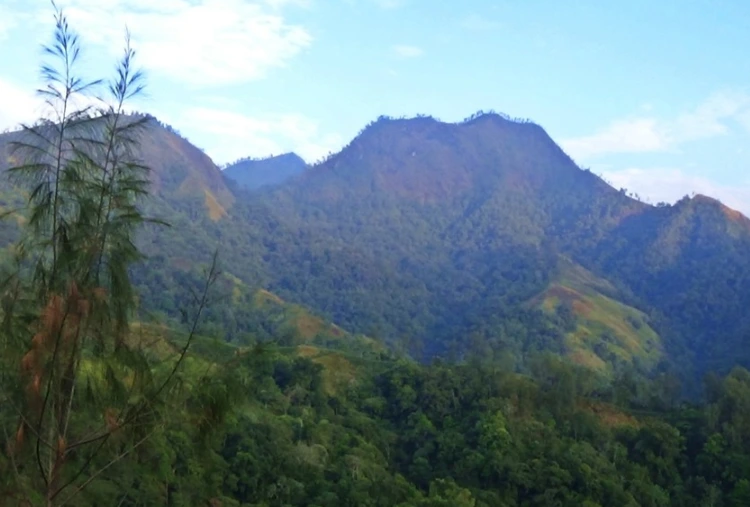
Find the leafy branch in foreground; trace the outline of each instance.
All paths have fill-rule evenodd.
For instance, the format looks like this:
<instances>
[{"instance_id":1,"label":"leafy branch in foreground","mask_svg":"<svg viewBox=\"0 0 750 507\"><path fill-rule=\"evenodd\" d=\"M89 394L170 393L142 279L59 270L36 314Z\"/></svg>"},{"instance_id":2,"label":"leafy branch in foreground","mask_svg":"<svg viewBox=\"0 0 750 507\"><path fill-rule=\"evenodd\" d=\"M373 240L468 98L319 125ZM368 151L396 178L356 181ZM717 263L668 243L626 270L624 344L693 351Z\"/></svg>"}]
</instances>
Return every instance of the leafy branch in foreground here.
<instances>
[{"instance_id":1,"label":"leafy branch in foreground","mask_svg":"<svg viewBox=\"0 0 750 507\"><path fill-rule=\"evenodd\" d=\"M21 163L8 171L15 184L28 190L25 227L16 249L15 269L4 278L2 298L1 356L0 419L5 455L16 479L5 494L28 504L67 505L108 469L128 456L165 425L166 398L189 349L218 272L215 258L208 272L185 345L175 350L164 340L142 340L129 322L135 311L135 293L127 269L142 257L133 240L140 225L156 221L144 216L138 204L148 195L149 170L138 158L139 139L149 118L127 116L124 104L144 91L144 75L134 67L135 54L127 34L125 49L112 81L86 81L78 75L81 42L62 11L55 4L55 41L43 51L52 61L41 66L44 85L38 92L49 109L49 115L32 125L25 125L13 147L14 158ZM101 107L93 107L96 89L105 84L107 94Z\"/></svg>"}]
</instances>

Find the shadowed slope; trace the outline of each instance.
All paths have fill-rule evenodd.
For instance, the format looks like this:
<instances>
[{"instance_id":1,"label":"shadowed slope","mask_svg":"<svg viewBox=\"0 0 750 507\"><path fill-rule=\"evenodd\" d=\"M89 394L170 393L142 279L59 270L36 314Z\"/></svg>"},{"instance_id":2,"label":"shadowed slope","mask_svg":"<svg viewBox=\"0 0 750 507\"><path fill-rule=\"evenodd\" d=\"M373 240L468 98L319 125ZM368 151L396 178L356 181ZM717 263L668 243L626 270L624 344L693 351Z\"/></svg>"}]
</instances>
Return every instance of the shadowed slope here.
<instances>
[{"instance_id":1,"label":"shadowed slope","mask_svg":"<svg viewBox=\"0 0 750 507\"><path fill-rule=\"evenodd\" d=\"M281 155L260 159L244 159L231 164L222 170L225 176L237 182L240 187L249 190L254 190L266 186L278 185L289 179L302 173L307 167L307 163L295 153L287 153Z\"/></svg>"}]
</instances>

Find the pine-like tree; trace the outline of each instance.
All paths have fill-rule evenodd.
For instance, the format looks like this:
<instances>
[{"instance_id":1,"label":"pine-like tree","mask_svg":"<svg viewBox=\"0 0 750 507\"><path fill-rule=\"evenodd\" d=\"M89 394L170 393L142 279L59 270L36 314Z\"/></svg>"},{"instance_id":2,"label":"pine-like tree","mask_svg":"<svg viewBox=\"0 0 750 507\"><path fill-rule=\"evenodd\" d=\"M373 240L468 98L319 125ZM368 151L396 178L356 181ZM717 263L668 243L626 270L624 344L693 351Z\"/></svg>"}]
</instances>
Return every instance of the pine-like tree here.
<instances>
[{"instance_id":1,"label":"pine-like tree","mask_svg":"<svg viewBox=\"0 0 750 507\"><path fill-rule=\"evenodd\" d=\"M135 296L128 269L141 257L133 239L140 225L152 220L142 214L141 200L148 195L149 170L138 158L138 145L150 118L126 114L125 104L144 90L144 75L136 69L129 34L113 80L83 80L78 73L81 51L80 40L55 2L54 42L43 50L49 61L42 66L44 85L39 91L49 113L32 125L24 125L13 146L13 158L20 163L8 171L15 184L29 191L22 237L16 246L14 268L3 280L0 364L0 439L4 440L7 465L14 479L4 494L24 505L77 505L78 494L112 466L127 457L163 427L165 403L195 332L197 321L207 302L208 289L217 276L215 260L208 274L203 292L197 296L195 321L185 343L169 358L154 352L152 344L133 330L130 321L135 309Z\"/></svg>"}]
</instances>

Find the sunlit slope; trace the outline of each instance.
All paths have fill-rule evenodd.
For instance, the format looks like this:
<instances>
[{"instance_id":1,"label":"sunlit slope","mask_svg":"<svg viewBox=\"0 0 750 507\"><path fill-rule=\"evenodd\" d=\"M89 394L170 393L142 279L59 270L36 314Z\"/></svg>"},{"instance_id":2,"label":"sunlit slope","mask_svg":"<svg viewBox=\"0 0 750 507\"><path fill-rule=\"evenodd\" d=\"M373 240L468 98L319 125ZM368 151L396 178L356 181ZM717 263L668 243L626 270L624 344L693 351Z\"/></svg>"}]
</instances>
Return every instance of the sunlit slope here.
<instances>
[{"instance_id":1,"label":"sunlit slope","mask_svg":"<svg viewBox=\"0 0 750 507\"><path fill-rule=\"evenodd\" d=\"M648 316L643 312L618 300L618 291L607 281L597 277L585 269L567 260L561 260L559 272L546 290L534 299L533 303L546 312L565 316L567 327L565 337L566 354L575 362L602 372L611 372L619 365L633 366L640 370L648 371L654 368L663 355L661 339L650 325Z\"/></svg>"}]
</instances>

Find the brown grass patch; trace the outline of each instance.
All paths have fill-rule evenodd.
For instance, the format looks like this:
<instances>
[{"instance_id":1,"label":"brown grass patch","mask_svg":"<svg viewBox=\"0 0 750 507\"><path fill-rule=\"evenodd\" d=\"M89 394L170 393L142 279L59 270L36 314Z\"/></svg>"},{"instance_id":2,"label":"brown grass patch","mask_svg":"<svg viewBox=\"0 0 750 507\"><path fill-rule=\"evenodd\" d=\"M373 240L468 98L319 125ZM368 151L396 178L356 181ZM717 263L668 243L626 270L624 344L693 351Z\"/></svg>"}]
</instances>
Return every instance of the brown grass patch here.
<instances>
[{"instance_id":1,"label":"brown grass patch","mask_svg":"<svg viewBox=\"0 0 750 507\"><path fill-rule=\"evenodd\" d=\"M333 324L330 329L331 333L336 337L343 337L346 333L340 328L337 325Z\"/></svg>"},{"instance_id":2,"label":"brown grass patch","mask_svg":"<svg viewBox=\"0 0 750 507\"><path fill-rule=\"evenodd\" d=\"M590 315L593 310L593 305L590 301L582 299L572 301L572 310L575 315L586 317Z\"/></svg>"},{"instance_id":3,"label":"brown grass patch","mask_svg":"<svg viewBox=\"0 0 750 507\"><path fill-rule=\"evenodd\" d=\"M316 356L320 354L320 349L316 347L307 345L301 345L297 347L297 353L299 356L311 358Z\"/></svg>"},{"instance_id":4,"label":"brown grass patch","mask_svg":"<svg viewBox=\"0 0 750 507\"><path fill-rule=\"evenodd\" d=\"M305 314L300 315L295 319L294 323L303 339L310 340L316 336L323 330L324 324L322 320L309 314L303 313Z\"/></svg>"},{"instance_id":5,"label":"brown grass patch","mask_svg":"<svg viewBox=\"0 0 750 507\"><path fill-rule=\"evenodd\" d=\"M570 288L564 286L558 285L553 285L546 291L545 296L548 297L556 297L562 300L575 300L581 298L581 294L574 290Z\"/></svg>"},{"instance_id":6,"label":"brown grass patch","mask_svg":"<svg viewBox=\"0 0 750 507\"><path fill-rule=\"evenodd\" d=\"M255 303L258 305L264 305L270 303L278 305L284 305L285 303L280 297L264 289L257 290L255 297Z\"/></svg>"},{"instance_id":7,"label":"brown grass patch","mask_svg":"<svg viewBox=\"0 0 750 507\"><path fill-rule=\"evenodd\" d=\"M581 347L575 347L569 354L571 361L579 365L593 370L600 371L606 370L607 366L606 362L592 351Z\"/></svg>"},{"instance_id":8,"label":"brown grass patch","mask_svg":"<svg viewBox=\"0 0 750 507\"><path fill-rule=\"evenodd\" d=\"M739 224L743 226L747 229L750 229L750 219L744 215L740 212L727 206L722 204L721 209L727 219L732 222Z\"/></svg>"},{"instance_id":9,"label":"brown grass patch","mask_svg":"<svg viewBox=\"0 0 750 507\"><path fill-rule=\"evenodd\" d=\"M590 412L597 416L602 423L609 428L613 428L626 426L639 428L640 423L636 418L631 415L626 413L614 406L606 403L589 401L582 403L581 408Z\"/></svg>"},{"instance_id":10,"label":"brown grass patch","mask_svg":"<svg viewBox=\"0 0 750 507\"><path fill-rule=\"evenodd\" d=\"M726 206L722 206L722 210L727 218L733 221L738 221L745 217L743 216L741 212L740 212Z\"/></svg>"},{"instance_id":11,"label":"brown grass patch","mask_svg":"<svg viewBox=\"0 0 750 507\"><path fill-rule=\"evenodd\" d=\"M589 300L576 290L560 285L555 284L542 294L544 309L549 311L553 310L560 302L566 302L571 304L573 313L576 315L586 317L594 310L593 305Z\"/></svg>"},{"instance_id":12,"label":"brown grass patch","mask_svg":"<svg viewBox=\"0 0 750 507\"><path fill-rule=\"evenodd\" d=\"M218 202L216 198L210 190L204 188L205 196L205 204L208 210L210 219L213 221L217 221L227 216L228 214L224 207Z\"/></svg>"}]
</instances>

